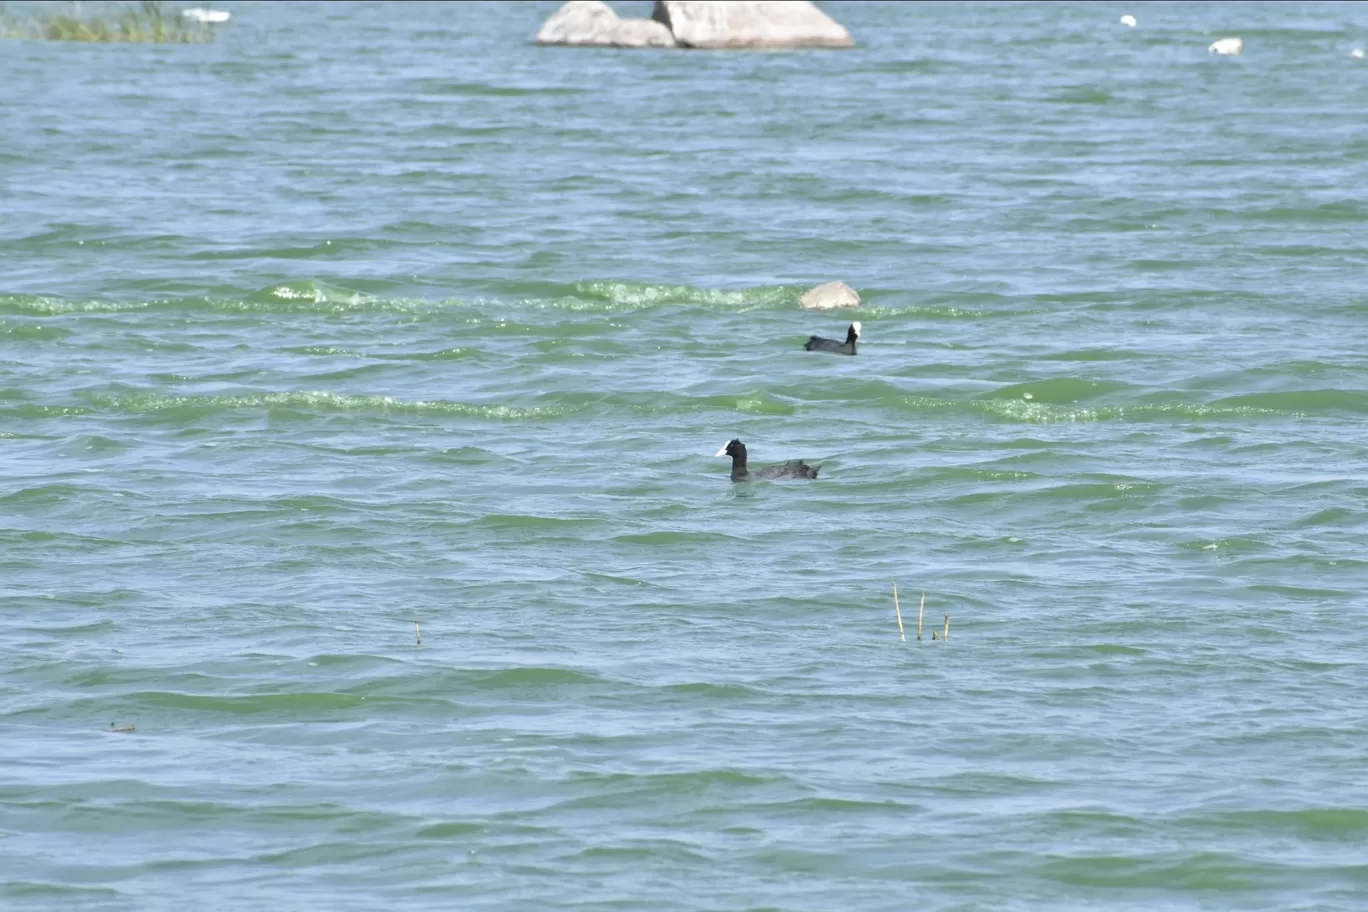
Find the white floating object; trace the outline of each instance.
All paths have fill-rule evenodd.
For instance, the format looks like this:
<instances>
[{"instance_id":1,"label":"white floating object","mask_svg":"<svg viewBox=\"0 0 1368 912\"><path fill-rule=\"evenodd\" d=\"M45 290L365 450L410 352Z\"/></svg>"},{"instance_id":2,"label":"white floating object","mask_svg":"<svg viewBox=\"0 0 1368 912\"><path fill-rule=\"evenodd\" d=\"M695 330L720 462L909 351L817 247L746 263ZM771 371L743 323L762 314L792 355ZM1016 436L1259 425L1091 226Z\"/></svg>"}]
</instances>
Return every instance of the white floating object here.
<instances>
[{"instance_id":1,"label":"white floating object","mask_svg":"<svg viewBox=\"0 0 1368 912\"><path fill-rule=\"evenodd\" d=\"M231 15L228 11L196 7L183 9L182 14L184 18L203 23L222 23L230 20Z\"/></svg>"},{"instance_id":2,"label":"white floating object","mask_svg":"<svg viewBox=\"0 0 1368 912\"><path fill-rule=\"evenodd\" d=\"M1360 59L1364 58L1365 54L1364 49L1360 48L1355 48L1351 52L1352 57Z\"/></svg>"},{"instance_id":3,"label":"white floating object","mask_svg":"<svg viewBox=\"0 0 1368 912\"><path fill-rule=\"evenodd\" d=\"M1133 15L1128 14L1121 16L1120 21L1124 26L1130 27L1134 27L1138 24L1136 19Z\"/></svg>"},{"instance_id":4,"label":"white floating object","mask_svg":"<svg viewBox=\"0 0 1368 912\"><path fill-rule=\"evenodd\" d=\"M1231 38L1223 38L1212 43L1208 48L1209 52L1221 55L1239 55L1242 51L1243 43L1241 38L1235 37Z\"/></svg>"}]
</instances>

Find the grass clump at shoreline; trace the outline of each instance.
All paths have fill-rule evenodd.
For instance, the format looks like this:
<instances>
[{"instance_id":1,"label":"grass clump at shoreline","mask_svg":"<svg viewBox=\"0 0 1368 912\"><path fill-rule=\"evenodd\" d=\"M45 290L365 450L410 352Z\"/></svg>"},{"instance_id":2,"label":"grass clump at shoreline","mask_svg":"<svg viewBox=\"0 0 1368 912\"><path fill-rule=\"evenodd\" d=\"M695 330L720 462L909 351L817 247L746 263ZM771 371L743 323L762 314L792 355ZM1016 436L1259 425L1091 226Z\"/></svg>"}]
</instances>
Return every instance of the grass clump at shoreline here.
<instances>
[{"instance_id":1,"label":"grass clump at shoreline","mask_svg":"<svg viewBox=\"0 0 1368 912\"><path fill-rule=\"evenodd\" d=\"M187 20L179 7L171 7L159 0L144 0L136 4L91 4L97 8L91 12L86 12L84 3L67 4L61 11L45 13L22 21L0 8L0 37L37 40L76 41L99 43L205 43L213 41L213 29L201 22Z\"/></svg>"}]
</instances>

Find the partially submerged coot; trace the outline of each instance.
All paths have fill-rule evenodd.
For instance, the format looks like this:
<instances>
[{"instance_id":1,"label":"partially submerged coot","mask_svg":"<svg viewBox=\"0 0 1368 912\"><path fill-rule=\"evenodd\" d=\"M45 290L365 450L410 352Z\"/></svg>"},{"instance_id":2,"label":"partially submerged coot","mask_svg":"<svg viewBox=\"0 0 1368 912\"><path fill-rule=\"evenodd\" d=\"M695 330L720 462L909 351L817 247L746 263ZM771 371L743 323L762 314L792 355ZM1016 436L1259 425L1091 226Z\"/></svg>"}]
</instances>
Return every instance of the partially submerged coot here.
<instances>
[{"instance_id":1,"label":"partially submerged coot","mask_svg":"<svg viewBox=\"0 0 1368 912\"><path fill-rule=\"evenodd\" d=\"M804 346L806 351L822 351L853 356L857 354L856 343L861 333L861 323L857 321L849 325L845 342L841 343L836 340L812 335Z\"/></svg>"},{"instance_id":2,"label":"partially submerged coot","mask_svg":"<svg viewBox=\"0 0 1368 912\"><path fill-rule=\"evenodd\" d=\"M735 482L757 479L781 479L796 478L815 479L821 466L811 466L800 460L792 460L783 464L763 468L752 472L747 470L747 449L739 439L732 439L714 455L717 456L730 456L732 460L731 480Z\"/></svg>"}]
</instances>

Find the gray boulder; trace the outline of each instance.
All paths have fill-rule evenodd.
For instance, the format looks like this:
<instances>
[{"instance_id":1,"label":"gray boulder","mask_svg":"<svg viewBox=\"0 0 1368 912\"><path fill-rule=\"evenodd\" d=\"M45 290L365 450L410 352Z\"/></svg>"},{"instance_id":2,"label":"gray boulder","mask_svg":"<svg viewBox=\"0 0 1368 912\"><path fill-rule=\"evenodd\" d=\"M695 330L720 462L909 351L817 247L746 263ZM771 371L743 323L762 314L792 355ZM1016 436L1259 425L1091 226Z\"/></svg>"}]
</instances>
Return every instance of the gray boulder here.
<instances>
[{"instance_id":1,"label":"gray boulder","mask_svg":"<svg viewBox=\"0 0 1368 912\"><path fill-rule=\"evenodd\" d=\"M708 49L786 48L805 47L848 48L855 44L849 32L807 0L655 0L653 18L669 27L675 41L682 47Z\"/></svg>"},{"instance_id":2,"label":"gray boulder","mask_svg":"<svg viewBox=\"0 0 1368 912\"><path fill-rule=\"evenodd\" d=\"M676 43L668 27L659 22L642 19L621 19L603 0L568 0L542 27L534 39L537 44L554 45L628 47L675 47Z\"/></svg>"},{"instance_id":3,"label":"gray boulder","mask_svg":"<svg viewBox=\"0 0 1368 912\"><path fill-rule=\"evenodd\" d=\"M858 307L861 302L859 295L845 283L837 281L821 284L804 293L799 300L800 306L806 309L831 309L847 307Z\"/></svg>"}]
</instances>

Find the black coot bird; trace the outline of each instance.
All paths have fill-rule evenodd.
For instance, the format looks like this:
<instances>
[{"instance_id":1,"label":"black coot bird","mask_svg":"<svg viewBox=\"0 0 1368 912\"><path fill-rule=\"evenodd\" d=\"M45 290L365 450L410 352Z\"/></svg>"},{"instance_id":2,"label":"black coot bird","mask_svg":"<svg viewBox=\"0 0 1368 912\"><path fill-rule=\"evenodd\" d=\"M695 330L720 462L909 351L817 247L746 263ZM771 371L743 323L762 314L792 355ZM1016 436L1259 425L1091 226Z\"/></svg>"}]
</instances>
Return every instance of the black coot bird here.
<instances>
[{"instance_id":1,"label":"black coot bird","mask_svg":"<svg viewBox=\"0 0 1368 912\"><path fill-rule=\"evenodd\" d=\"M815 479L821 466L811 466L799 460L792 460L783 464L767 467L751 472L747 470L747 449L739 439L732 439L714 455L720 457L726 455L732 458L731 480L735 482L757 479L773 479L806 478Z\"/></svg>"},{"instance_id":2,"label":"black coot bird","mask_svg":"<svg viewBox=\"0 0 1368 912\"><path fill-rule=\"evenodd\" d=\"M841 343L835 340L817 336L811 336L804 346L806 351L821 351L854 356L857 352L856 344L861 332L861 323L857 321L849 325L845 342Z\"/></svg>"}]
</instances>

